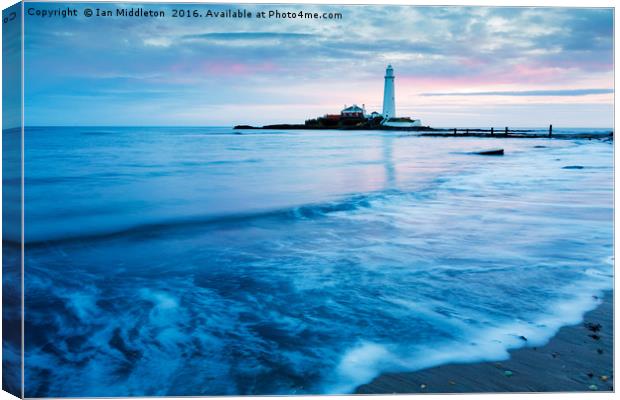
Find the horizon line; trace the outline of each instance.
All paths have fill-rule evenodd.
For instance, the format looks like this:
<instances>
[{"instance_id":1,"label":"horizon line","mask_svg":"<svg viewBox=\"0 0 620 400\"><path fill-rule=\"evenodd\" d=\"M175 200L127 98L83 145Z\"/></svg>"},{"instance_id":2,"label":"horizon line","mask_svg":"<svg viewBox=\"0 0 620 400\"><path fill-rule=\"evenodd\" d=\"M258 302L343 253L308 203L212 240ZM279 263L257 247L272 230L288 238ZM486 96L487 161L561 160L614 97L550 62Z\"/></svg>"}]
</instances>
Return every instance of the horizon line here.
<instances>
[{"instance_id":1,"label":"horizon line","mask_svg":"<svg viewBox=\"0 0 620 400\"><path fill-rule=\"evenodd\" d=\"M234 129L234 125L147 125L42 125L29 125L4 128L1 130L12 130L22 128L96 128L100 127L115 128L229 128ZM444 125L437 125L432 127L439 129L461 128L465 129L486 128L496 127L505 128L505 127L522 129L526 128L535 129L539 128L543 129L547 129L548 125L535 126L529 125L510 125L502 124L500 125ZM615 126L565 126L550 124L557 129L615 129ZM262 126L286 124L284 123L277 123L275 124L267 124ZM308 129L312 131L317 129Z\"/></svg>"}]
</instances>

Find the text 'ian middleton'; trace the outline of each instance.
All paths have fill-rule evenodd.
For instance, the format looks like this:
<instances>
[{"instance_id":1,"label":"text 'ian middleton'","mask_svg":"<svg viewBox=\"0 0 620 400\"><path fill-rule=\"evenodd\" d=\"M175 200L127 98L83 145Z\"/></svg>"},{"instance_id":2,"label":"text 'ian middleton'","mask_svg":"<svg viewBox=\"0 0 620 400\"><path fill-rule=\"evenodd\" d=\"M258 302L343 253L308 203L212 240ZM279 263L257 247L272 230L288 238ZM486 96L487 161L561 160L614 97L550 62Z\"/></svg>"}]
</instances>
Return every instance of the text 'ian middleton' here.
<instances>
[{"instance_id":1,"label":"text 'ian middleton'","mask_svg":"<svg viewBox=\"0 0 620 400\"><path fill-rule=\"evenodd\" d=\"M147 10L140 8L117 8L115 15L118 17L165 17L164 11L156 10ZM95 16L108 17L114 15L111 10L102 10L98 8L95 11Z\"/></svg>"},{"instance_id":2,"label":"text 'ian middleton'","mask_svg":"<svg viewBox=\"0 0 620 400\"><path fill-rule=\"evenodd\" d=\"M103 10L98 8L94 10L94 17L110 17L114 16L119 17L165 17L165 12L162 10L151 10L140 8L118 8L114 14L112 10ZM252 18L252 12L242 9L233 10L232 8L227 10L220 11L208 10L201 14L197 9L192 13L187 12L187 16L210 18ZM173 17L183 16L178 14L183 10L173 10Z\"/></svg>"}]
</instances>

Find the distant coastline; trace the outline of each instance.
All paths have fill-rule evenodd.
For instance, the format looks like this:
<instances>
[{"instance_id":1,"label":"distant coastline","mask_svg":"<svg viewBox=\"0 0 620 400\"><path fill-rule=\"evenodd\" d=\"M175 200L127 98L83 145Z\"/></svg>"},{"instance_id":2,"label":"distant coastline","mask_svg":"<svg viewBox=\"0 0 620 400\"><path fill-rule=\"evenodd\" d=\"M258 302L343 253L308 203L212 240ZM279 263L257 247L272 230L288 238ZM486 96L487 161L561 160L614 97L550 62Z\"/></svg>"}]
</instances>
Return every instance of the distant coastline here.
<instances>
[{"instance_id":1,"label":"distant coastline","mask_svg":"<svg viewBox=\"0 0 620 400\"><path fill-rule=\"evenodd\" d=\"M543 132L539 129L510 129L506 127L502 129L464 128L435 128L428 126L411 126L403 127L382 125L380 119L378 119L352 125L328 126L313 123L297 124L289 124L285 123L260 126L244 125L234 125L233 130L332 130L355 131L374 131L378 130L387 131L395 131L420 132L420 136L439 137L478 137L501 138L529 138L533 139L548 138L573 139L586 139L613 140L614 136L613 130L602 132L594 132L553 134L551 126L548 132Z\"/></svg>"},{"instance_id":2,"label":"distant coastline","mask_svg":"<svg viewBox=\"0 0 620 400\"><path fill-rule=\"evenodd\" d=\"M348 125L332 126L322 125L318 123L308 123L308 121L304 124L290 124L286 123L261 126L243 125L238 125L234 126L234 129L252 129L256 130L265 129L269 129L312 130L328 130L332 129L343 130L385 130L408 131L416 131L437 132L444 131L444 129L433 128L426 126L398 127L382 125L379 118L379 121L369 120L369 121Z\"/></svg>"}]
</instances>

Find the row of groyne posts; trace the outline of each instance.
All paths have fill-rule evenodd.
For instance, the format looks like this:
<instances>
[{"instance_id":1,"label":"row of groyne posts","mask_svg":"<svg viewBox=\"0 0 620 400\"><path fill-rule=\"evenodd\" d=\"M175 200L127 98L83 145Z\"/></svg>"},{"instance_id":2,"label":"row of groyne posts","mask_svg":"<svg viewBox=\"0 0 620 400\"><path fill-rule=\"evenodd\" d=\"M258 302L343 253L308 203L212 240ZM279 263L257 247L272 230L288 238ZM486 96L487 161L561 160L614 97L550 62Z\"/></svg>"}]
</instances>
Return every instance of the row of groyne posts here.
<instances>
[{"instance_id":1,"label":"row of groyne posts","mask_svg":"<svg viewBox=\"0 0 620 400\"><path fill-rule=\"evenodd\" d=\"M528 130L524 129L510 130L508 126L503 130L496 130L492 127L489 129L461 129L453 128L453 135L457 135L459 131L462 132L466 135L477 135L486 133L490 133L490 135L508 135L511 133L520 133L524 134L525 133L532 132L532 130ZM552 137L553 131L553 125L549 124L548 137Z\"/></svg>"}]
</instances>

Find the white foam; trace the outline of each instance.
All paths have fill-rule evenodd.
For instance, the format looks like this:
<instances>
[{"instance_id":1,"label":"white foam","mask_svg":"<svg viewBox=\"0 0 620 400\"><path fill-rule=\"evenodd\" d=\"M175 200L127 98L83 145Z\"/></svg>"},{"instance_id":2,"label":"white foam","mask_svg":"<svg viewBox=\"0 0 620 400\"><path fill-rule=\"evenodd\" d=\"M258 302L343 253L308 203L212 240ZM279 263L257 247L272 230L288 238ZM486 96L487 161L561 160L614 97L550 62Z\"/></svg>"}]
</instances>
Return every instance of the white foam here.
<instances>
[{"instance_id":1,"label":"white foam","mask_svg":"<svg viewBox=\"0 0 620 400\"><path fill-rule=\"evenodd\" d=\"M543 314L531 321L519 321L482 330L472 328L470 332L464 335L464 340L442 342L431 345L420 346L413 344L408 347L401 344L362 342L347 352L341 360L336 370L335 379L329 380L324 387L324 393L351 393L360 385L368 383L374 378L384 372L414 371L452 363L471 363L507 360L510 355L509 350L527 346L543 346L556 334L561 327L578 324L583 320L583 315L597 307L601 302L600 298L603 290L611 289L608 280L601 280L597 282L582 282L566 288L567 293L574 293L574 297L566 301L559 301L549 307L550 314Z\"/></svg>"},{"instance_id":2,"label":"white foam","mask_svg":"<svg viewBox=\"0 0 620 400\"><path fill-rule=\"evenodd\" d=\"M332 383L326 393L346 393L351 391L351 385L357 386L357 383L370 381L376 374L379 369L387 363L393 362L397 358L388 350L386 346L371 342L363 341L357 346L346 353L338 366L336 371L337 383Z\"/></svg>"},{"instance_id":3,"label":"white foam","mask_svg":"<svg viewBox=\"0 0 620 400\"><path fill-rule=\"evenodd\" d=\"M147 289L141 289L140 293L142 297L146 300L153 302L156 307L163 310L167 310L177 308L178 304L177 300L168 294L163 292L158 292Z\"/></svg>"}]
</instances>

